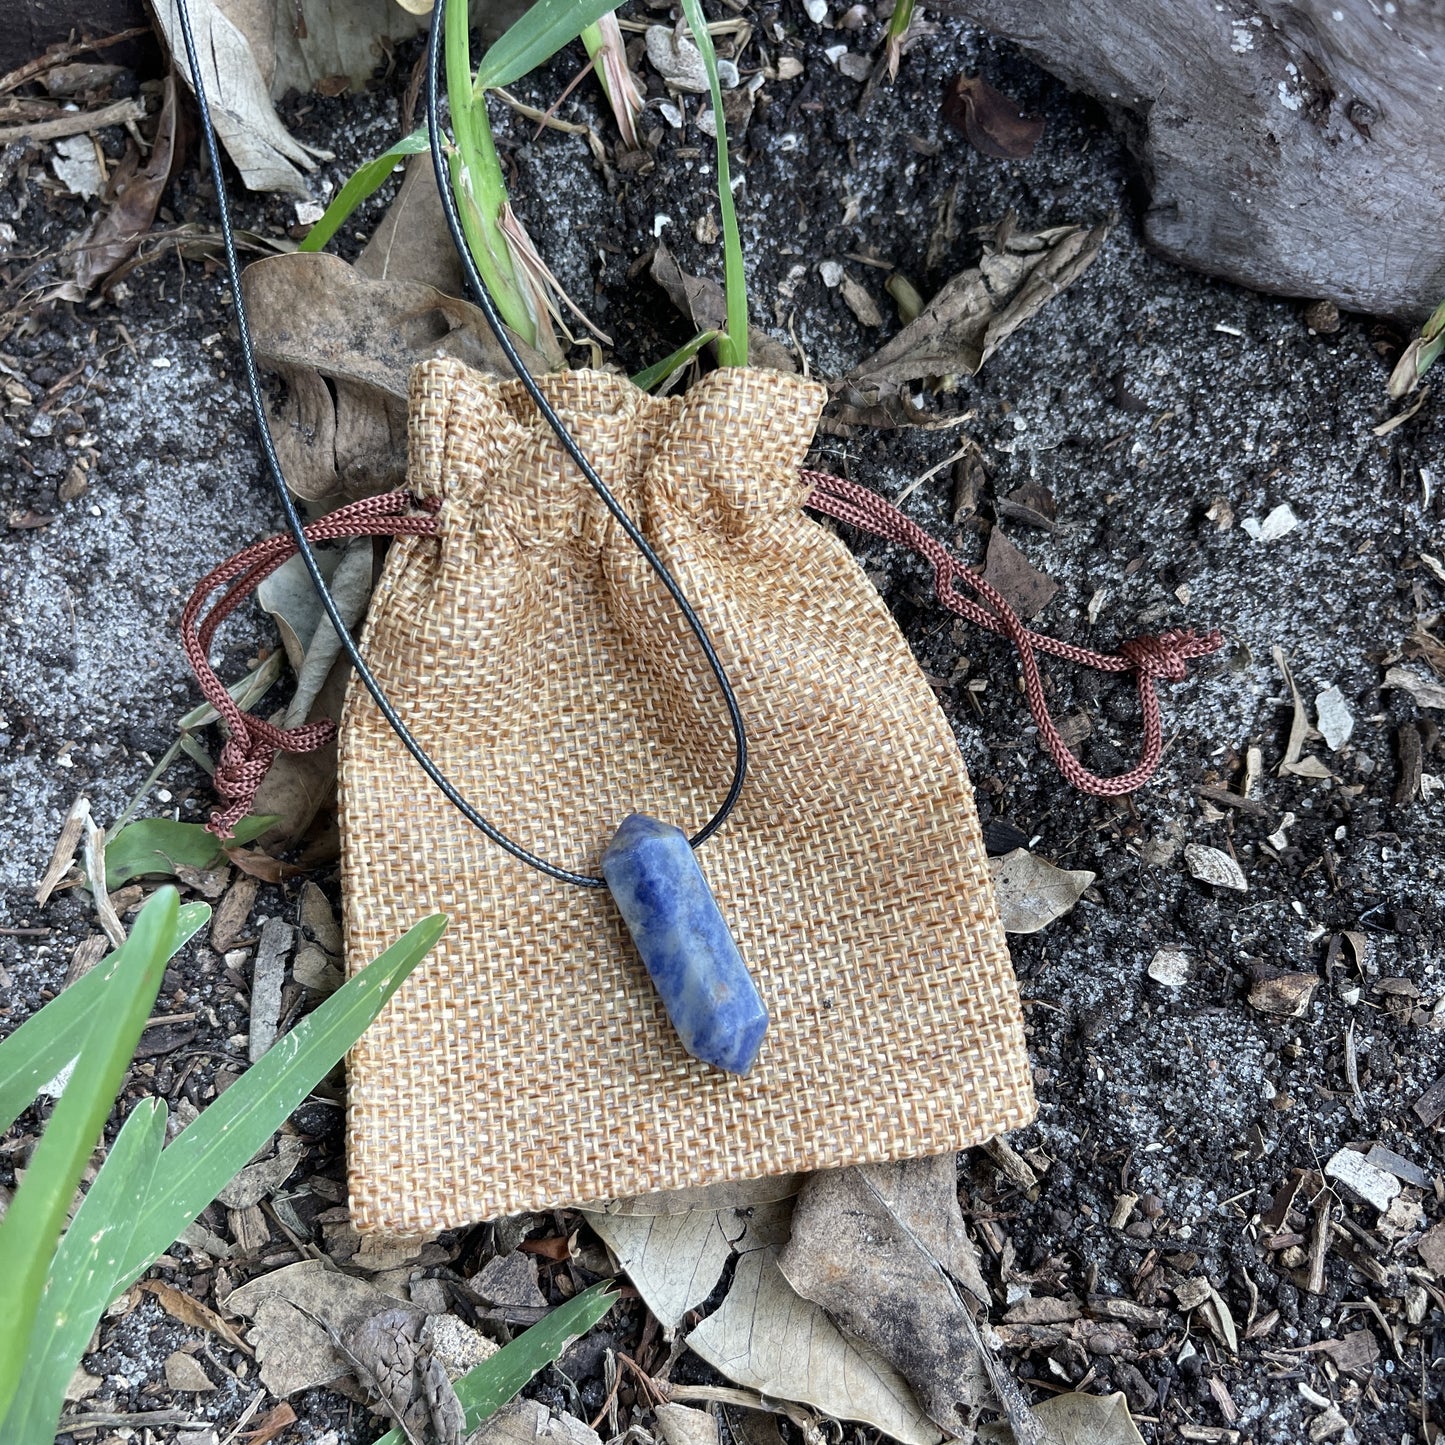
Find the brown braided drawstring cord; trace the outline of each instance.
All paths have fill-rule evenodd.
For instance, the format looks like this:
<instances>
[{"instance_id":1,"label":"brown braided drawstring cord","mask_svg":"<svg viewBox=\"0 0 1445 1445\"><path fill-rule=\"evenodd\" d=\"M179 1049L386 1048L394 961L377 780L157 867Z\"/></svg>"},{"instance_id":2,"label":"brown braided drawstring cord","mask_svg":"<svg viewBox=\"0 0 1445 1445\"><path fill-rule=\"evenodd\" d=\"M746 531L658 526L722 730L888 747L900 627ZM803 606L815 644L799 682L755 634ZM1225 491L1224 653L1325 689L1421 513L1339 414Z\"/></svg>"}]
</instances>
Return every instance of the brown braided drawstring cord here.
<instances>
[{"instance_id":1,"label":"brown braided drawstring cord","mask_svg":"<svg viewBox=\"0 0 1445 1445\"><path fill-rule=\"evenodd\" d=\"M1155 773L1162 755L1162 728L1156 681L1185 679L1188 661L1219 650L1222 634L1176 630L1123 643L1117 655L1099 653L1028 630L1004 597L978 574L963 566L936 540L880 496L863 486L826 473L804 470L799 474L811 488L805 507L917 552L933 566L938 599L945 607L986 630L1009 639L1019 654L1027 700L1043 741L1063 777L1078 790L1099 797L1120 797L1137 789ZM217 764L213 785L227 805L213 814L208 828L223 838L249 810L256 791L278 752L307 753L332 740L337 725L328 719L285 730L241 710L207 662L215 630L253 589L299 550L290 534L280 534L245 549L201 579L181 615L182 644L205 696L226 723L229 735ZM1144 745L1139 763L1126 773L1104 778L1087 770L1067 747L1049 712L1036 650L1108 673L1135 672L1143 723ZM348 504L304 529L311 542L366 536L429 535L436 532L435 499L421 513L409 492L395 491ZM228 590L198 625L207 597L223 585ZM959 594L958 583L973 589L986 607Z\"/></svg>"},{"instance_id":2,"label":"brown braided drawstring cord","mask_svg":"<svg viewBox=\"0 0 1445 1445\"><path fill-rule=\"evenodd\" d=\"M937 597L945 607L988 631L1009 638L1019 655L1027 701L1043 741L1063 777L1076 789L1098 797L1119 797L1134 791L1151 777L1161 761L1163 741L1160 707L1155 685L1158 680L1179 681L1187 676L1187 661L1217 652L1224 640L1217 630L1202 635L1180 629L1123 643L1118 655L1103 654L1028 630L1001 594L983 578L954 559L942 545L879 495L860 485L826 473L804 470L801 475L811 488L805 507L916 551L933 565ZM1054 723L1046 699L1036 650L1109 673L1135 672L1142 716L1144 744L1139 763L1126 773L1104 778L1088 770L1071 752ZM958 593L960 583L972 589L987 606L981 606Z\"/></svg>"},{"instance_id":3,"label":"brown braided drawstring cord","mask_svg":"<svg viewBox=\"0 0 1445 1445\"><path fill-rule=\"evenodd\" d=\"M213 813L208 827L219 837L228 837L238 821L248 813L257 789L278 752L307 753L324 746L336 733L335 721L324 720L285 730L241 710L209 664L208 653L216 629L259 584L299 550L290 533L276 535L242 550L203 578L192 593L181 615L182 647L198 679L202 693L224 720L229 734L213 774L215 790L227 805ZM429 512L417 513L415 500L406 491L395 491L350 503L303 529L309 542L318 542L352 537L435 533L438 520ZM202 610L212 592L228 584L227 591L198 625Z\"/></svg>"}]
</instances>

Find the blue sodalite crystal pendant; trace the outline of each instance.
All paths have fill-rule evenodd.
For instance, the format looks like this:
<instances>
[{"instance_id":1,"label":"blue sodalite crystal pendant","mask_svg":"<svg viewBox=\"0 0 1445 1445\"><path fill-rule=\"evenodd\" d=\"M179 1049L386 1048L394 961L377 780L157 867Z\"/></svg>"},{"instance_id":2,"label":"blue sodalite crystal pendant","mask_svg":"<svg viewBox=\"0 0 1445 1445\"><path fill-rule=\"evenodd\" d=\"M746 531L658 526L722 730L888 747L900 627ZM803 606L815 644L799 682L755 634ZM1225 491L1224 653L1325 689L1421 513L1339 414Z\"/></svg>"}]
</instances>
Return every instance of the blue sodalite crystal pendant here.
<instances>
[{"instance_id":1,"label":"blue sodalite crystal pendant","mask_svg":"<svg viewBox=\"0 0 1445 1445\"><path fill-rule=\"evenodd\" d=\"M602 873L670 1019L688 1053L705 1063L736 1074L746 1074L753 1065L769 1022L768 1013L683 831L643 814L632 814L621 824L601 860Z\"/></svg>"}]
</instances>

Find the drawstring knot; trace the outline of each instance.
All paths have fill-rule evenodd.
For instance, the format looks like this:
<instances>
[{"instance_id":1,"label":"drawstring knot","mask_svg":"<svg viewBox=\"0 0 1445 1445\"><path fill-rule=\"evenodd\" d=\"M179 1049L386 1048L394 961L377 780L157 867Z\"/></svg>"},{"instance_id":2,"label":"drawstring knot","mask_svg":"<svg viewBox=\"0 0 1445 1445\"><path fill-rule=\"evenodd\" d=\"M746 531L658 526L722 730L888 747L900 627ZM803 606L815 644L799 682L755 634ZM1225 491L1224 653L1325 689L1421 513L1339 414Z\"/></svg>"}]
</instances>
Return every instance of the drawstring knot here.
<instances>
[{"instance_id":1,"label":"drawstring knot","mask_svg":"<svg viewBox=\"0 0 1445 1445\"><path fill-rule=\"evenodd\" d=\"M216 629L255 588L299 550L290 534L279 534L244 549L204 577L190 596L181 616L182 645L204 695L224 721L229 735L217 763L213 787L227 805L213 813L207 829L225 839L251 808L258 788L278 752L305 753L317 750L335 738L336 722L324 719L285 730L241 710L209 664L208 654ZM309 542L368 536L432 535L437 531L439 501L429 498L418 503L406 491L398 490L349 503L303 529ZM228 589L203 620L201 614L208 597L221 586Z\"/></svg>"},{"instance_id":2,"label":"drawstring knot","mask_svg":"<svg viewBox=\"0 0 1445 1445\"><path fill-rule=\"evenodd\" d=\"M1119 654L1139 676L1155 680L1177 682L1187 678L1189 661L1216 652L1222 644L1222 636L1217 630L1201 635L1186 629L1175 629L1156 636L1144 635L1120 644Z\"/></svg>"},{"instance_id":3,"label":"drawstring knot","mask_svg":"<svg viewBox=\"0 0 1445 1445\"><path fill-rule=\"evenodd\" d=\"M326 719L284 731L238 710L240 727L234 726L219 756L213 778L214 790L228 805L213 813L207 829L219 837L228 838L236 825L251 809L257 791L279 752L304 753L315 751L335 738L337 729L334 721Z\"/></svg>"},{"instance_id":4,"label":"drawstring knot","mask_svg":"<svg viewBox=\"0 0 1445 1445\"><path fill-rule=\"evenodd\" d=\"M1122 644L1117 655L1103 654L1029 630L1001 593L976 572L964 567L935 539L879 495L858 484L829 474L804 470L802 480L812 488L804 504L811 509L915 551L933 566L937 596L944 607L994 634L1008 638L1018 653L1025 694L1042 742L1066 781L1082 792L1098 797L1119 797L1135 791L1154 774L1162 757L1163 735L1156 681L1182 681L1188 674L1188 661L1216 652L1224 641L1218 630L1203 634L1177 628L1157 636L1142 636ZM1037 653L1042 652L1108 673L1134 672L1141 710L1144 743L1139 763L1126 773L1104 777L1089 771L1069 749L1051 715ZM961 594L966 587L980 599L978 603Z\"/></svg>"}]
</instances>

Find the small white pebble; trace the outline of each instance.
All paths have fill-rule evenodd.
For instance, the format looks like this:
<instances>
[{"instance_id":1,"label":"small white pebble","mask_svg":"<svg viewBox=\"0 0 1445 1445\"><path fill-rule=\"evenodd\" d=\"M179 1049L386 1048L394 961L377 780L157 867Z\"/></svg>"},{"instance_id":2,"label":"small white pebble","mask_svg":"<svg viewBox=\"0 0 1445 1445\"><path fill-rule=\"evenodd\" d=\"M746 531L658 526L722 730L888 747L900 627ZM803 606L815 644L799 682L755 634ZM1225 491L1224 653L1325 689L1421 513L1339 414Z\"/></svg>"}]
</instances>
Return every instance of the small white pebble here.
<instances>
[{"instance_id":1,"label":"small white pebble","mask_svg":"<svg viewBox=\"0 0 1445 1445\"><path fill-rule=\"evenodd\" d=\"M156 357L151 359L150 365L156 369L167 369L171 367L172 363L170 359L165 357Z\"/></svg>"},{"instance_id":2,"label":"small white pebble","mask_svg":"<svg viewBox=\"0 0 1445 1445\"><path fill-rule=\"evenodd\" d=\"M844 273L843 267L838 261L830 259L819 263L819 273L824 285L831 289L837 288L841 283Z\"/></svg>"},{"instance_id":3,"label":"small white pebble","mask_svg":"<svg viewBox=\"0 0 1445 1445\"><path fill-rule=\"evenodd\" d=\"M829 11L827 0L804 0L804 8L810 20L817 25L822 25L828 17Z\"/></svg>"},{"instance_id":4,"label":"small white pebble","mask_svg":"<svg viewBox=\"0 0 1445 1445\"><path fill-rule=\"evenodd\" d=\"M1148 976L1156 982L1167 987L1181 987L1187 983L1191 975L1191 969L1187 955L1183 951L1172 949L1162 949L1156 952L1148 967Z\"/></svg>"}]
</instances>

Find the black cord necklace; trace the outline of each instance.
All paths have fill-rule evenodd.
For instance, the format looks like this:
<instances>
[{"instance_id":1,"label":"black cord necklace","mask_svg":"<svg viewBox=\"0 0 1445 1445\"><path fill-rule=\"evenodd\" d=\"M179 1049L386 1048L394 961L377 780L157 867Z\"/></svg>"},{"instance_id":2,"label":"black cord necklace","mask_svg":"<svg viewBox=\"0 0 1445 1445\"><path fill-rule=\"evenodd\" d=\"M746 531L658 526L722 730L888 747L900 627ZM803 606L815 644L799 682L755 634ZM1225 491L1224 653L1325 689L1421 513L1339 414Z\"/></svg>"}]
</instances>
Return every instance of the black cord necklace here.
<instances>
[{"instance_id":1,"label":"black cord necklace","mask_svg":"<svg viewBox=\"0 0 1445 1445\"><path fill-rule=\"evenodd\" d=\"M562 882L589 888L607 888L607 878L561 867L538 856L497 829L456 788L409 729L366 664L329 591L286 482L271 435L243 296L228 195L222 172L220 151L200 70L187 0L177 0L178 17L201 123L201 129L216 188L220 230L233 297L247 392L262 452L287 523L318 596L350 662L391 728L447 800L489 839L520 860ZM433 164L448 226L474 298L513 369L566 452L666 588L703 652L727 711L734 739L734 762L731 783L721 806L689 842L696 850L723 824L738 800L746 778L747 748L745 725L733 688L702 622L680 586L582 452L579 445L524 364L477 269L464 238L448 177L440 117L439 76L445 0L437 0L430 27L427 58L426 112Z\"/></svg>"},{"instance_id":2,"label":"black cord necklace","mask_svg":"<svg viewBox=\"0 0 1445 1445\"><path fill-rule=\"evenodd\" d=\"M428 40L426 110L433 166L447 224L474 297L511 366L570 458L665 587L700 647L728 713L734 740L734 765L730 786L720 808L691 839L674 826L638 813L625 818L603 856L601 877L552 864L501 833L460 793L409 729L365 662L327 586L286 483L270 432L246 311L220 150L200 69L187 0L177 0L177 13L216 191L221 235L232 292L247 391L263 455L287 523L312 582L347 657L385 719L432 782L469 822L508 853L556 880L586 888L609 888L684 1047L700 1060L734 1073L746 1073L753 1064L769 1022L767 1011L692 852L722 826L741 794L747 771L747 738L738 700L704 626L676 579L602 480L521 359L466 246L448 176L440 114L439 80L445 0L436 0Z\"/></svg>"}]
</instances>

